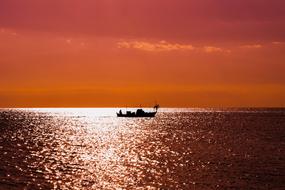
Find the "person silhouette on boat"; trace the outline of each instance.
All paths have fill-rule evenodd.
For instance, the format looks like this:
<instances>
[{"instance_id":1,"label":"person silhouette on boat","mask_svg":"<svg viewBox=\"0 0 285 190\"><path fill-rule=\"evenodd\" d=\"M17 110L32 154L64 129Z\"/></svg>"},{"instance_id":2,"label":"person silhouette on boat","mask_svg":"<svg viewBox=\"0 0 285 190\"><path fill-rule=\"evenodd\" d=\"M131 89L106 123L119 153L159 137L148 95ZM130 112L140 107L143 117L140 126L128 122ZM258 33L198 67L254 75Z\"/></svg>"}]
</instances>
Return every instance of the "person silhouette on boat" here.
<instances>
[{"instance_id":1,"label":"person silhouette on boat","mask_svg":"<svg viewBox=\"0 0 285 190\"><path fill-rule=\"evenodd\" d=\"M119 114L122 115L122 110L119 110Z\"/></svg>"}]
</instances>

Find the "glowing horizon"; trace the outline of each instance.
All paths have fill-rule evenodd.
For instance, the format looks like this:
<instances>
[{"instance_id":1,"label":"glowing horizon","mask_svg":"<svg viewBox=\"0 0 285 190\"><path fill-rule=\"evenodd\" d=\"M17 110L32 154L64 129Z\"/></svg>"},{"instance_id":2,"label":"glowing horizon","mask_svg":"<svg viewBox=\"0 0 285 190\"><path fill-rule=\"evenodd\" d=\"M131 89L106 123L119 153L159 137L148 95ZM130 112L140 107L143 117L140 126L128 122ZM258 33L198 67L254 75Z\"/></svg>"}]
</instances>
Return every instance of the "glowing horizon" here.
<instances>
[{"instance_id":1,"label":"glowing horizon","mask_svg":"<svg viewBox=\"0 0 285 190\"><path fill-rule=\"evenodd\" d=\"M182 0L178 1L164 0L140 0L136 1L128 0L61 0L57 1L53 0L2 0L0 6L0 107L118 107L142 105L151 106L156 100L164 107L285 107L285 1L247 0L236 1L214 0Z\"/></svg>"}]
</instances>

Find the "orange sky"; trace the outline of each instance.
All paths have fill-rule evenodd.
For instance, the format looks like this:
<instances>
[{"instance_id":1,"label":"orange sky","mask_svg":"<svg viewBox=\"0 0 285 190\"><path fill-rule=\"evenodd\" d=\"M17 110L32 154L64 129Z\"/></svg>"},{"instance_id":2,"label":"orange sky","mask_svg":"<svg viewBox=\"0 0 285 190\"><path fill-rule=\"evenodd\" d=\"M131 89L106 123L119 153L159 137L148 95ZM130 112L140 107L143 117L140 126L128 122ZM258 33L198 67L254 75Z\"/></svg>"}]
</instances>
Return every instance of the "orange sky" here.
<instances>
[{"instance_id":1,"label":"orange sky","mask_svg":"<svg viewBox=\"0 0 285 190\"><path fill-rule=\"evenodd\" d=\"M152 105L156 99L163 107L249 107L253 106L270 107L285 107L285 0L242 0L238 1L218 0L75 0L1 0L0 7L0 107L91 107Z\"/></svg>"}]
</instances>

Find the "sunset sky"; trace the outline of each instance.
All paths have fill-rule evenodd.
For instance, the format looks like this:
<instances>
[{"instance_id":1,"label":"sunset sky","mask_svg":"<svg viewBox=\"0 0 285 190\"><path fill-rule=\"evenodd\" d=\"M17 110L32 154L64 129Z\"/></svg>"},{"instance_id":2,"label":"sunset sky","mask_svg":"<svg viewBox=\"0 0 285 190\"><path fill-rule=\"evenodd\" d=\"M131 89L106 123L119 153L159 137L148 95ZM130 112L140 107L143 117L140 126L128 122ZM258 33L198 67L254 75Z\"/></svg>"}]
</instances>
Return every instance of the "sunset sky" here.
<instances>
[{"instance_id":1,"label":"sunset sky","mask_svg":"<svg viewBox=\"0 0 285 190\"><path fill-rule=\"evenodd\" d=\"M285 107L285 0L279 0L0 0L0 107L111 107L144 105L152 106L156 100L164 107Z\"/></svg>"}]
</instances>

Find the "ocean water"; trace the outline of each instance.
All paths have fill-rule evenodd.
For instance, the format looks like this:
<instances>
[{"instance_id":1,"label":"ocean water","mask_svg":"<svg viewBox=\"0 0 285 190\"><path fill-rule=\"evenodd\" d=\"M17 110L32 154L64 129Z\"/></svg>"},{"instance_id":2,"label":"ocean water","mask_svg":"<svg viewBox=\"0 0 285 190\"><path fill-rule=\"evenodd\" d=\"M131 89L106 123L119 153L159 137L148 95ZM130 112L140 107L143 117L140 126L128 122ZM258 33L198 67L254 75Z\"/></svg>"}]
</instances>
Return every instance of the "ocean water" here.
<instances>
[{"instance_id":1,"label":"ocean water","mask_svg":"<svg viewBox=\"0 0 285 190\"><path fill-rule=\"evenodd\" d=\"M115 112L120 109L0 109L0 189L285 189L285 109L161 109L155 118L117 118Z\"/></svg>"}]
</instances>

